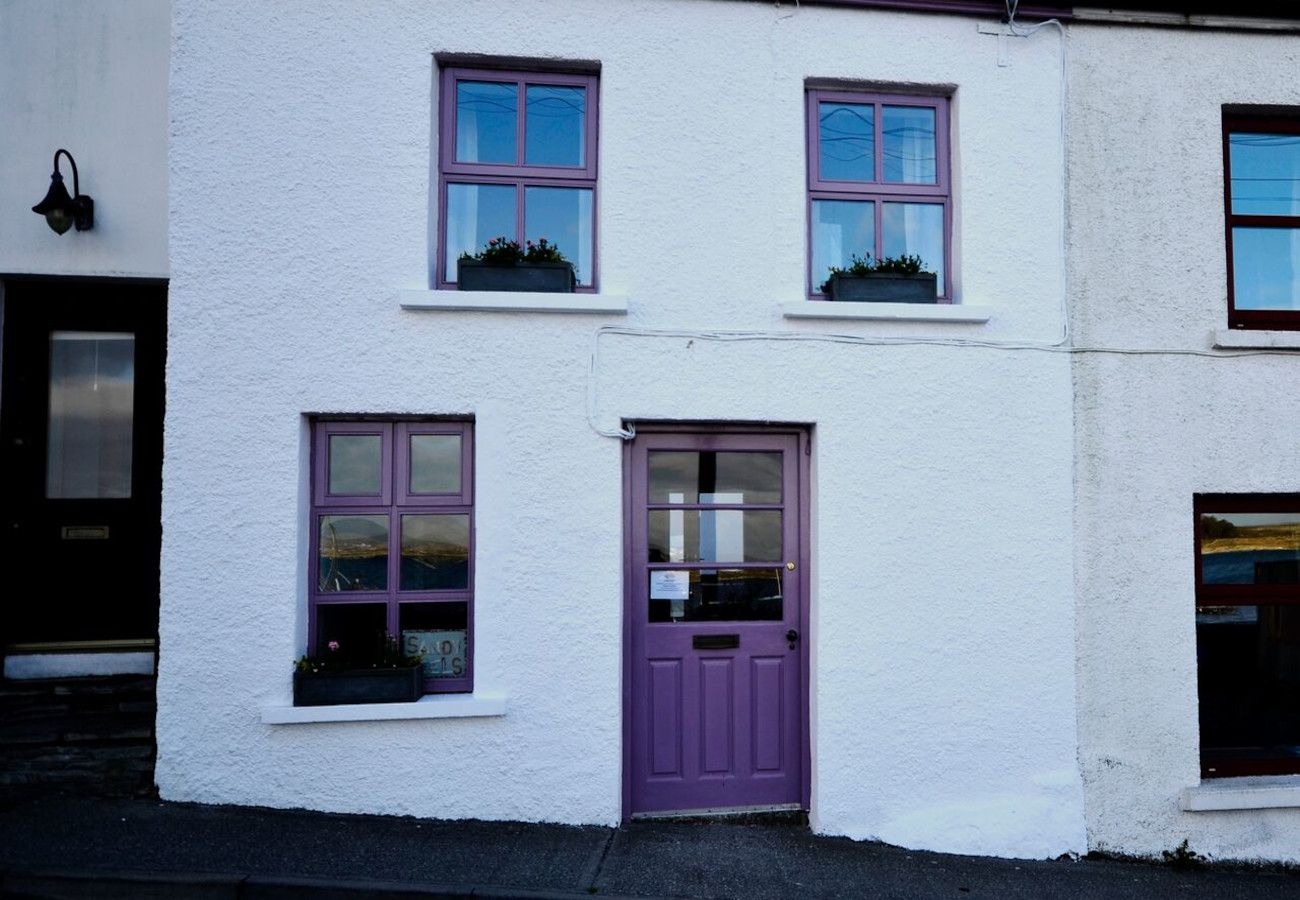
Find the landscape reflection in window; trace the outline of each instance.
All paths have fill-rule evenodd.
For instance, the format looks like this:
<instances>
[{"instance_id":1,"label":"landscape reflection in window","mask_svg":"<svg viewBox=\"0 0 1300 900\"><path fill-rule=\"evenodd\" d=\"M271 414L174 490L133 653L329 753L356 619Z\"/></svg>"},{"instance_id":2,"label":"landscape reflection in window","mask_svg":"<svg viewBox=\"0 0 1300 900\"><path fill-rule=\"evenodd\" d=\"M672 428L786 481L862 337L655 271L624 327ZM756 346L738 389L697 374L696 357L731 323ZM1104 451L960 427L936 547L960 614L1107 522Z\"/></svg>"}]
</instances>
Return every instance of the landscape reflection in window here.
<instances>
[{"instance_id":1,"label":"landscape reflection in window","mask_svg":"<svg viewBox=\"0 0 1300 900\"><path fill-rule=\"evenodd\" d=\"M1201 544L1201 579L1203 584L1300 584L1300 513L1202 513L1199 524Z\"/></svg>"}]
</instances>

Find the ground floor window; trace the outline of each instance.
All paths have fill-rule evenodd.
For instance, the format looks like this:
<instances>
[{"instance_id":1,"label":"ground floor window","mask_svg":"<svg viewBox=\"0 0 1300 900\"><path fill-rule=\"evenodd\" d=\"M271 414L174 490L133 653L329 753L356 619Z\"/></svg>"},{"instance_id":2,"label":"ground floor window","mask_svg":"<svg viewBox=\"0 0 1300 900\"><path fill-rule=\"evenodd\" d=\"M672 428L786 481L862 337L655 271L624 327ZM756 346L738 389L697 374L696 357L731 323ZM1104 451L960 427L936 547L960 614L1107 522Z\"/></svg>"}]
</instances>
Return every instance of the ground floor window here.
<instances>
[{"instance_id":1,"label":"ground floor window","mask_svg":"<svg viewBox=\"0 0 1300 900\"><path fill-rule=\"evenodd\" d=\"M1202 777L1300 773L1300 494L1209 494L1195 497L1196 533L1196 621Z\"/></svg>"},{"instance_id":2,"label":"ground floor window","mask_svg":"<svg viewBox=\"0 0 1300 900\"><path fill-rule=\"evenodd\" d=\"M472 423L436 420L320 419L312 424L312 505L309 589L309 652L317 654L334 644L346 659L361 665L380 652L389 637L398 639L406 652L425 656L425 689L429 692L472 691L473 549Z\"/></svg>"}]
</instances>

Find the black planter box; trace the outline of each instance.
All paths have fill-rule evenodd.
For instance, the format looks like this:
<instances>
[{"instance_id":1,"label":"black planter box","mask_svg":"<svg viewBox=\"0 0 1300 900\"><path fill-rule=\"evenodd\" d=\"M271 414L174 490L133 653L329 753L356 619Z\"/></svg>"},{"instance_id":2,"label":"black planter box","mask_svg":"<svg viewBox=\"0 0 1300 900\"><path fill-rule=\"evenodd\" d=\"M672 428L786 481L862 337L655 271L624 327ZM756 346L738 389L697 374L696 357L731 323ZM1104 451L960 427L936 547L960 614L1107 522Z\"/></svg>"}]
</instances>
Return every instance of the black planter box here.
<instances>
[{"instance_id":1,"label":"black planter box","mask_svg":"<svg viewBox=\"0 0 1300 900\"><path fill-rule=\"evenodd\" d=\"M414 702L423 694L423 665L402 668L360 669L326 673L294 672L294 706L312 706L367 703Z\"/></svg>"},{"instance_id":2,"label":"black planter box","mask_svg":"<svg viewBox=\"0 0 1300 900\"><path fill-rule=\"evenodd\" d=\"M890 273L871 273L857 276L836 275L831 278L830 293L831 300L845 302L882 302L937 303L937 275L933 273L920 273L913 275Z\"/></svg>"},{"instance_id":3,"label":"black planter box","mask_svg":"<svg viewBox=\"0 0 1300 900\"><path fill-rule=\"evenodd\" d=\"M508 266L492 265L476 260L461 260L458 264L458 289L464 291L496 291L572 293L577 285L572 263L523 263Z\"/></svg>"}]
</instances>

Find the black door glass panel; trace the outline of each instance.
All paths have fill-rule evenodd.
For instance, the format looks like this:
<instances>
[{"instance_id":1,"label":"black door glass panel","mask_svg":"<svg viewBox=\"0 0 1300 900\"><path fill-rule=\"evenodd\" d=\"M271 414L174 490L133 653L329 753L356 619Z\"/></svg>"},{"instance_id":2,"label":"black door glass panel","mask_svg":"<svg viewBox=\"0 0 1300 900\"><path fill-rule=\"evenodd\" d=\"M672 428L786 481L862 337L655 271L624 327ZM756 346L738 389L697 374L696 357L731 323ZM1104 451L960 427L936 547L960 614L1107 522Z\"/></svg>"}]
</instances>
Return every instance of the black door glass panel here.
<instances>
[{"instance_id":1,"label":"black door glass panel","mask_svg":"<svg viewBox=\"0 0 1300 900\"><path fill-rule=\"evenodd\" d=\"M654 571L649 573L649 622L754 621L770 621L783 619L782 569L774 567L758 569Z\"/></svg>"},{"instance_id":2,"label":"black door glass panel","mask_svg":"<svg viewBox=\"0 0 1300 900\"><path fill-rule=\"evenodd\" d=\"M727 452L651 451L649 455L649 502L653 504L667 503L704 504L776 504L782 501L782 452Z\"/></svg>"}]
</instances>

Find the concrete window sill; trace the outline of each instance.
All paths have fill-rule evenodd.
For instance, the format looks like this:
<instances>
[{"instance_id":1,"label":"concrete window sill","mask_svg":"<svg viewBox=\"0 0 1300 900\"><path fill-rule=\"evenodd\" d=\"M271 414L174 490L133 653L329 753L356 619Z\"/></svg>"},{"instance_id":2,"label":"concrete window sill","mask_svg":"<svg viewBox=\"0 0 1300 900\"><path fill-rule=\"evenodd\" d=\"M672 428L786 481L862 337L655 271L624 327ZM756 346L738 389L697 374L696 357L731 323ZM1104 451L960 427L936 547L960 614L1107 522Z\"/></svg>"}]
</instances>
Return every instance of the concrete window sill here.
<instances>
[{"instance_id":1,"label":"concrete window sill","mask_svg":"<svg viewBox=\"0 0 1300 900\"><path fill-rule=\"evenodd\" d=\"M1300 807L1300 776L1255 776L1204 780L1198 785L1183 789L1180 800L1180 808L1185 811L1198 811L1251 810Z\"/></svg>"},{"instance_id":2,"label":"concrete window sill","mask_svg":"<svg viewBox=\"0 0 1300 900\"><path fill-rule=\"evenodd\" d=\"M467 311L490 312L519 312L576 314L627 315L629 299L624 295L601 293L560 293L438 290L400 290L399 297L401 308L410 310Z\"/></svg>"},{"instance_id":3,"label":"concrete window sill","mask_svg":"<svg viewBox=\"0 0 1300 900\"><path fill-rule=\"evenodd\" d=\"M261 719L264 724L281 725L338 722L409 720L424 719L499 717L506 714L507 697L503 693L478 691L471 694L452 694L428 695L413 703L389 703L302 707L287 705L268 705L261 708Z\"/></svg>"},{"instance_id":4,"label":"concrete window sill","mask_svg":"<svg viewBox=\"0 0 1300 900\"><path fill-rule=\"evenodd\" d=\"M1277 331L1234 329L1217 329L1212 336L1213 347L1217 349L1273 349L1300 350L1300 331Z\"/></svg>"},{"instance_id":5,"label":"concrete window sill","mask_svg":"<svg viewBox=\"0 0 1300 900\"><path fill-rule=\"evenodd\" d=\"M961 304L882 303L819 301L810 300L781 303L781 310L786 319L818 319L983 324L991 318L991 308Z\"/></svg>"}]
</instances>

